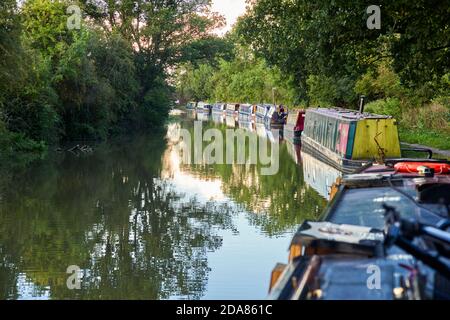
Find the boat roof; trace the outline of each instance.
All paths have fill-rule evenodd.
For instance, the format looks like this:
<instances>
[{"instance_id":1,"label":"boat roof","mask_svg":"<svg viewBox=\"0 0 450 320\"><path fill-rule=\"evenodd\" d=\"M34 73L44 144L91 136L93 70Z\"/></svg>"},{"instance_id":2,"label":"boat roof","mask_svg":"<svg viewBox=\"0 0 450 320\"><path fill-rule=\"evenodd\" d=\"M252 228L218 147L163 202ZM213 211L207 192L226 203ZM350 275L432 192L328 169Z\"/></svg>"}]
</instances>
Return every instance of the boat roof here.
<instances>
[{"instance_id":1,"label":"boat roof","mask_svg":"<svg viewBox=\"0 0 450 320\"><path fill-rule=\"evenodd\" d=\"M360 111L341 108L310 108L305 111L308 113L310 112L322 115L339 119L353 120L374 119L391 119L393 116L384 115L380 115L368 113L360 113Z\"/></svg>"},{"instance_id":2,"label":"boat roof","mask_svg":"<svg viewBox=\"0 0 450 320\"><path fill-rule=\"evenodd\" d=\"M336 196L331 206L327 208L325 213L327 221L338 224L358 225L380 229L384 227L385 223L383 203L393 207L405 218L416 218L424 223L435 224L447 216L446 203L441 203L442 197L450 188L450 177L444 176L425 177L421 176L412 177L408 176L377 173L362 174L347 175L342 179L341 184L344 188L340 194Z\"/></svg>"}]
</instances>

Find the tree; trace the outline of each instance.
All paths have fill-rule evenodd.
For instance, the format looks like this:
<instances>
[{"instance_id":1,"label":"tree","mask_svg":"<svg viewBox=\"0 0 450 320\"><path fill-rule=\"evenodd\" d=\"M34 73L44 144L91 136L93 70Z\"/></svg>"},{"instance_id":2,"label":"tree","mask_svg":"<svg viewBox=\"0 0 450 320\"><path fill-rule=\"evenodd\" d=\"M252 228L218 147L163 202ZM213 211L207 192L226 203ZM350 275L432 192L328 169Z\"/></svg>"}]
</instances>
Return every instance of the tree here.
<instances>
[{"instance_id":1,"label":"tree","mask_svg":"<svg viewBox=\"0 0 450 320\"><path fill-rule=\"evenodd\" d=\"M365 24L368 18L366 1L337 0L318 4L304 0L289 1L279 0L254 0L250 9L238 23L237 32L242 40L249 45L271 65L276 65L282 70L294 76L300 96L307 100L307 80L310 75L325 77L334 81L344 77L354 82L369 69L376 68L376 62L387 57L392 58L394 69L400 76L403 82L411 86L418 86L430 81L437 81L447 72L450 65L450 54L449 47L450 31L448 17L450 1L381 1L381 30L369 30Z\"/></svg>"}]
</instances>

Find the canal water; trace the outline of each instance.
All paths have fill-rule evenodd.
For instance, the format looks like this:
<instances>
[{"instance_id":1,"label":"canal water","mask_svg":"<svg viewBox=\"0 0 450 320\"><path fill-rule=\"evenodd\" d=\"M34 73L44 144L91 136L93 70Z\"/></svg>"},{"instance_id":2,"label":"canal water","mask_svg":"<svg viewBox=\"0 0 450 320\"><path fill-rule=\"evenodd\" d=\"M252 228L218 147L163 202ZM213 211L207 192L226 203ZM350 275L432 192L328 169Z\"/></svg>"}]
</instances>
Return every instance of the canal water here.
<instances>
[{"instance_id":1,"label":"canal water","mask_svg":"<svg viewBox=\"0 0 450 320\"><path fill-rule=\"evenodd\" d=\"M271 270L277 262L287 262L289 242L298 225L305 219L317 219L326 204L330 185L339 173L309 156L288 141L281 141L279 155L279 169L276 175L261 175L260 165L184 164L176 145L176 133L183 129L193 132L195 116L182 115L171 119L166 132L149 136L140 136L95 146L92 154L53 153L25 168L15 168L2 173L0 180L0 299L264 299L267 295ZM247 126L229 119L204 120L203 130L214 128L222 132L231 127ZM263 128L247 127L251 135L271 137ZM79 270L80 282L76 282L73 270Z\"/></svg>"}]
</instances>

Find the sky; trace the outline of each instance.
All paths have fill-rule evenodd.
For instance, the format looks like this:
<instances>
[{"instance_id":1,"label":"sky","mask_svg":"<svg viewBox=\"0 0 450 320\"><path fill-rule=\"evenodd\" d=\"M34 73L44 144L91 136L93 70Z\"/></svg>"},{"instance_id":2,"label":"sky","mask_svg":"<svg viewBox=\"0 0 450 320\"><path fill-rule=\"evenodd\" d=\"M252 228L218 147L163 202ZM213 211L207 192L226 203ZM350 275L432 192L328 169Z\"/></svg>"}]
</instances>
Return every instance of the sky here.
<instances>
[{"instance_id":1,"label":"sky","mask_svg":"<svg viewBox=\"0 0 450 320\"><path fill-rule=\"evenodd\" d=\"M218 30L218 34L223 34L230 30L235 22L236 22L237 18L245 12L245 6L246 8L245 0L213 0L212 11L218 12L225 17L227 21L227 25L222 29Z\"/></svg>"}]
</instances>

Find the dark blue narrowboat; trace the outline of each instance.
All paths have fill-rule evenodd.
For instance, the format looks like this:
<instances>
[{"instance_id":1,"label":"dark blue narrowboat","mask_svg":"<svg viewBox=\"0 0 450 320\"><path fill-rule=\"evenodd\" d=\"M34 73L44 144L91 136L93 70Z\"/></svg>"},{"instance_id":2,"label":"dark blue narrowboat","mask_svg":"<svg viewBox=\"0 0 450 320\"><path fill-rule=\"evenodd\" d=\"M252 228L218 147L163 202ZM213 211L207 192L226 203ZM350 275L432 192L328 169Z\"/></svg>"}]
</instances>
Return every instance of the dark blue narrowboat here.
<instances>
[{"instance_id":1,"label":"dark blue narrowboat","mask_svg":"<svg viewBox=\"0 0 450 320\"><path fill-rule=\"evenodd\" d=\"M387 160L383 165L368 165L360 170L358 174L347 175L337 180L332 189L330 202L318 222L306 221L301 225L291 242L289 253L288 264L277 264L272 272L269 299L286 300L386 300L450 299L450 268L448 249L443 249L441 245L448 246L450 239L448 214L450 183L450 173L436 173L432 170L417 169L414 173L398 172L399 168L404 168L406 164L417 162L406 159ZM423 167L433 168L446 166L450 162L439 160L423 160ZM376 287L367 279L375 271L379 274Z\"/></svg>"}]
</instances>

